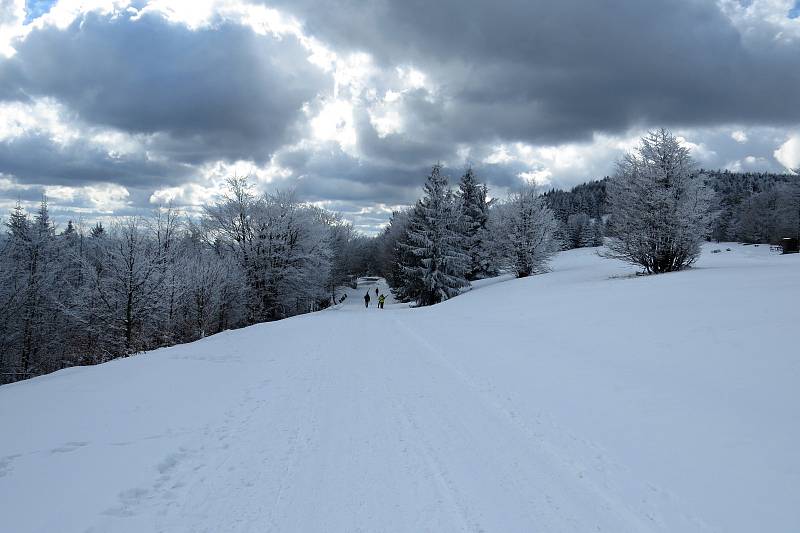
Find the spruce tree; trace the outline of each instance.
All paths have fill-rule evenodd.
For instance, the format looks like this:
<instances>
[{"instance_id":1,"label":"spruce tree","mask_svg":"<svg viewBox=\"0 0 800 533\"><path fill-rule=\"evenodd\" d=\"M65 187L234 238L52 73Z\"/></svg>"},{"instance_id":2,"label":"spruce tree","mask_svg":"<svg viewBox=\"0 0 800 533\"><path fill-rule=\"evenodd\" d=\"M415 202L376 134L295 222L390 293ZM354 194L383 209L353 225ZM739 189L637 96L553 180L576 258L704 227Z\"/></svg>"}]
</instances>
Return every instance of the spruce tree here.
<instances>
[{"instance_id":1,"label":"spruce tree","mask_svg":"<svg viewBox=\"0 0 800 533\"><path fill-rule=\"evenodd\" d=\"M602 219L595 219L592 224L592 242L591 246L596 247L603 246L604 242L604 237L603 224Z\"/></svg>"},{"instance_id":2,"label":"spruce tree","mask_svg":"<svg viewBox=\"0 0 800 533\"><path fill-rule=\"evenodd\" d=\"M413 261L404 266L405 283L403 292L414 299L419 306L432 305L457 295L461 289L469 284L465 276L468 266L468 257L462 250L463 246L462 237L459 231L459 219L452 192L449 190L446 177L442 175L440 165L436 164L424 185L424 195L415 205L407 232L407 242L400 244L402 248L413 256Z\"/></svg>"},{"instance_id":3,"label":"spruce tree","mask_svg":"<svg viewBox=\"0 0 800 533\"><path fill-rule=\"evenodd\" d=\"M105 233L105 229L102 224L101 222L97 222L97 224L93 227L92 228L90 232L91 237L96 238L102 237Z\"/></svg>"},{"instance_id":4,"label":"spruce tree","mask_svg":"<svg viewBox=\"0 0 800 533\"><path fill-rule=\"evenodd\" d=\"M579 247L591 247L595 246L596 228L597 224L593 220L588 220L588 222L582 227L580 236L579 237Z\"/></svg>"},{"instance_id":5,"label":"spruce tree","mask_svg":"<svg viewBox=\"0 0 800 533\"><path fill-rule=\"evenodd\" d=\"M480 279L494 275L496 271L493 264L492 255L489 240L488 222L487 187L478 183L471 167L466 170L460 181L458 198L461 218L460 225L463 238L463 249L468 258L466 278L470 280Z\"/></svg>"}]
</instances>

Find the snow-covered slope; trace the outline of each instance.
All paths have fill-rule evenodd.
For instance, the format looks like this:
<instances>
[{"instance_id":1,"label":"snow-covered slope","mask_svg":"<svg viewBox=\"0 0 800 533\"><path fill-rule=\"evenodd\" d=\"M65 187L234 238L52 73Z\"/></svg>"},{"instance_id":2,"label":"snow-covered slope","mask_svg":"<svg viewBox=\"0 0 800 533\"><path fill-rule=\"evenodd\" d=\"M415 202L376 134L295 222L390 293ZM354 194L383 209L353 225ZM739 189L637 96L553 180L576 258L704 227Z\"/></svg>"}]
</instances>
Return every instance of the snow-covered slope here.
<instances>
[{"instance_id":1,"label":"snow-covered slope","mask_svg":"<svg viewBox=\"0 0 800 533\"><path fill-rule=\"evenodd\" d=\"M559 254L549 274L485 286L430 309L362 307L367 281L336 309L217 335L202 341L89 368L76 368L0 388L0 530L12 532L435 531L662 531L787 532L800 530L800 348L800 256L773 256L766 247L729 246L733 251L706 255L692 271L652 277L629 277L633 269L583 249Z\"/></svg>"}]
</instances>

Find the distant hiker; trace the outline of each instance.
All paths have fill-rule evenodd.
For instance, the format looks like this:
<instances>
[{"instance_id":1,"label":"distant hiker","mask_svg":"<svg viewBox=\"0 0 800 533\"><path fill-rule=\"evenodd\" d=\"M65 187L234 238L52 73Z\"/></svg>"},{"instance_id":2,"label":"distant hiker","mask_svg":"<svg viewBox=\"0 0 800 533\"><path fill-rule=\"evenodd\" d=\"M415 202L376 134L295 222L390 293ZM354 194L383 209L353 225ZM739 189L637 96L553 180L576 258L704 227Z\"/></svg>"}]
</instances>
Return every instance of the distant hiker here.
<instances>
[{"instance_id":1,"label":"distant hiker","mask_svg":"<svg viewBox=\"0 0 800 533\"><path fill-rule=\"evenodd\" d=\"M375 291L376 297L378 297L379 291L379 290L376 286Z\"/></svg>"},{"instance_id":2,"label":"distant hiker","mask_svg":"<svg viewBox=\"0 0 800 533\"><path fill-rule=\"evenodd\" d=\"M369 307L370 297L369 292L368 290L364 297L365 305L366 309L367 308Z\"/></svg>"},{"instance_id":3,"label":"distant hiker","mask_svg":"<svg viewBox=\"0 0 800 533\"><path fill-rule=\"evenodd\" d=\"M384 308L385 296L384 294L381 294L378 299L378 306L381 310L382 309Z\"/></svg>"}]
</instances>

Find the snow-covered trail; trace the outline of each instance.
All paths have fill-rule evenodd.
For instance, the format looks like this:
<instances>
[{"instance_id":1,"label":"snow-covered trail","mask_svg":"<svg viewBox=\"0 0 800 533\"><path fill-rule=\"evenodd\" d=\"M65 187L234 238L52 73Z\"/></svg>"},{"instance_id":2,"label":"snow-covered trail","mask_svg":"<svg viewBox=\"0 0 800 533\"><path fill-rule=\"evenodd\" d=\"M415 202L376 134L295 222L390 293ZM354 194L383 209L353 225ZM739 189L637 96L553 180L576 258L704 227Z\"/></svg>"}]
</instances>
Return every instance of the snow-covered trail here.
<instances>
[{"instance_id":1,"label":"snow-covered trail","mask_svg":"<svg viewBox=\"0 0 800 533\"><path fill-rule=\"evenodd\" d=\"M446 362L437 351L391 311L381 314L368 309L359 321L344 312L327 318L331 342L346 338L356 342L332 353L330 344L307 338L296 343L295 352L305 356L281 368L283 386L270 380L242 390L237 404L217 423L205 430L199 446L187 444L176 456L175 475L160 485L180 485L161 494L145 493L142 504L153 506L137 521L115 516L99 523L110 531L136 522L135 530L147 529L154 516L158 531L519 531L535 529L545 531L648 531L658 529L614 495L583 478L549 444L474 387L468 378ZM134 505L125 509L133 518L138 514Z\"/></svg>"},{"instance_id":2,"label":"snow-covered trail","mask_svg":"<svg viewBox=\"0 0 800 533\"><path fill-rule=\"evenodd\" d=\"M207 433L200 450L189 450L180 485L190 488L183 497L172 493L179 506L157 501L137 528L146 528L150 516L165 514L155 522L165 531L349 531L521 531L533 528L545 531L584 531L598 527L607 531L650 531L648 522L605 491L582 479L538 438L474 387L468 378L444 361L434 347L419 336L393 311L368 310L357 320L343 312L326 318L330 342L346 338L355 342L333 352L330 344L308 338L298 341L294 349L305 356L282 370L289 375L284 390L269 380L243 392L238 405ZM118 530L117 520L110 520L108 529Z\"/></svg>"},{"instance_id":3,"label":"snow-covered trail","mask_svg":"<svg viewBox=\"0 0 800 533\"><path fill-rule=\"evenodd\" d=\"M84 428L59 427L63 442L50 442L51 448L8 460L19 471L14 486L26 485L28 502L43 500L57 505L57 511L20 517L13 531L167 531L171 532L270 531L576 531L650 531L652 524L609 492L583 479L537 434L499 406L407 323L408 311L367 309L352 296L348 305L325 313L270 325L270 332L253 328L208 339L190 356L179 346L161 355L175 362L173 376L127 376L126 385L138 380L141 391L119 390L127 421L104 418L103 398L113 392L100 371L92 393L99 405L81 405L88 418ZM211 378L193 382L207 365L224 385L211 383ZM94 494L99 486L107 487L100 502L81 496L82 488ZM173 402L187 402L202 412L189 415ZM104 438L103 427L120 424L124 437L116 431ZM137 358L105 367L136 367ZM260 347L256 353L243 354L238 346ZM171 380L176 381L175 398L167 398ZM80 390L64 387L71 401ZM246 336L236 346L230 342L237 334ZM154 402L148 391L164 395Z\"/></svg>"},{"instance_id":4,"label":"snow-covered trail","mask_svg":"<svg viewBox=\"0 0 800 533\"><path fill-rule=\"evenodd\" d=\"M410 310L389 301L385 310L375 309L374 282L364 279L341 306L323 312L221 334L205 340L91 368L75 369L0 388L0 529L17 532L497 531L751 531L755 523L770 531L791 531L800 521L794 488L800 469L794 446L799 435L796 384L800 363L780 350L785 344L776 334L799 319L791 300L800 288L798 261L746 256L710 257L696 271L644 279L608 279L631 269L581 251L559 257L550 275L487 287L433 308ZM673 316L671 335L659 336L646 314ZM747 318L724 312L740 298L748 298ZM636 303L655 300L660 306L643 313ZM627 335L602 334L624 322ZM371 307L365 310L362 296L372 289ZM603 303L609 312L599 313L588 303ZM685 316L675 316L674 309L688 305Z\"/></svg>"}]
</instances>

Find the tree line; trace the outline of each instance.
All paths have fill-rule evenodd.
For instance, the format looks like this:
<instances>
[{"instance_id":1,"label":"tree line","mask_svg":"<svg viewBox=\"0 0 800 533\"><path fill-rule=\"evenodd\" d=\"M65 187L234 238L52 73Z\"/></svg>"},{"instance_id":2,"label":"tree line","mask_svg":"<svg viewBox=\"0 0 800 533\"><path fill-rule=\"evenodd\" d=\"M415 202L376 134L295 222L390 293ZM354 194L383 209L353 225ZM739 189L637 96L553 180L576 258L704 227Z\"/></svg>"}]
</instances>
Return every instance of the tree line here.
<instances>
[{"instance_id":1,"label":"tree line","mask_svg":"<svg viewBox=\"0 0 800 533\"><path fill-rule=\"evenodd\" d=\"M488 188L478 183L471 168L462 175L457 190L451 190L438 165L434 167L424 186L423 195L413 207L393 213L388 225L376 240L373 265L388 280L398 298L421 305L434 304L459 294L471 281L506 271L522 277L546 270L548 259L556 250L607 245L603 255L638 265L648 274L680 270L693 264L699 255L702 241L710 239L733 239L748 242L776 242L784 237L800 235L800 184L796 175L738 174L700 170L682 143L666 129L649 132L636 148L621 159L613 176L579 185L569 191L551 190L540 195L531 185L523 188L506 199L487 201Z\"/></svg>"},{"instance_id":2,"label":"tree line","mask_svg":"<svg viewBox=\"0 0 800 533\"><path fill-rule=\"evenodd\" d=\"M423 196L409 209L394 212L387 227L376 239L376 266L378 273L386 278L398 300L414 302L418 305L431 305L456 296L474 280L493 276L502 271L512 272L516 277L524 277L545 271L550 257L562 247L557 218L534 186L525 186L504 200L488 200L488 186L479 183L472 169L468 168L460 178L457 190L451 190L439 164L433 167L423 187Z\"/></svg>"},{"instance_id":3,"label":"tree line","mask_svg":"<svg viewBox=\"0 0 800 533\"><path fill-rule=\"evenodd\" d=\"M506 272L521 278L546 271L550 257L561 249L604 245L603 255L638 265L646 274L680 270L695 263L704 239L770 242L800 234L800 185L796 176L703 171L697 168L685 147L666 129L650 132L636 149L622 157L613 176L580 185L570 190L541 192L528 184L505 198L492 198L471 167L466 169L453 189L439 164L434 165L423 186L422 195L413 206L393 213L387 227L374 239L358 233L337 214L299 201L289 192L256 195L245 178L229 179L225 193L198 217L188 217L169 207L157 209L150 218L130 217L88 228L71 222L59 233L51 220L46 201L31 215L18 205L4 223L6 230L0 237L0 384L75 365L94 364L163 346L195 340L217 332L322 309L338 301L337 291L365 273L385 276L398 300L429 306L459 295L472 281Z\"/></svg>"},{"instance_id":4,"label":"tree line","mask_svg":"<svg viewBox=\"0 0 800 533\"><path fill-rule=\"evenodd\" d=\"M338 215L296 200L289 192L255 196L245 178L230 179L225 195L194 220L169 207L159 209L149 218L134 217L119 219L106 227L99 223L89 229L71 222L59 233L50 217L46 200L32 216L17 206L5 223L6 231L0 243L0 383L18 380L74 365L95 364L150 349L195 340L220 331L278 319L326 307L335 297L336 288L346 283L350 273L366 268L363 262L368 241Z\"/></svg>"},{"instance_id":5,"label":"tree line","mask_svg":"<svg viewBox=\"0 0 800 533\"><path fill-rule=\"evenodd\" d=\"M740 172L701 169L694 170L714 193L711 208L715 215L708 238L717 241L729 241L753 244L779 244L782 238L798 236L800 217L800 169L794 174L783 174L764 172ZM593 241L591 233L609 234L610 210L608 199L608 185L611 178L606 178L581 184L567 191L552 189L543 194L547 203L561 224L562 237L566 248L574 248L591 245ZM598 221L598 227L592 230L589 224Z\"/></svg>"}]
</instances>

